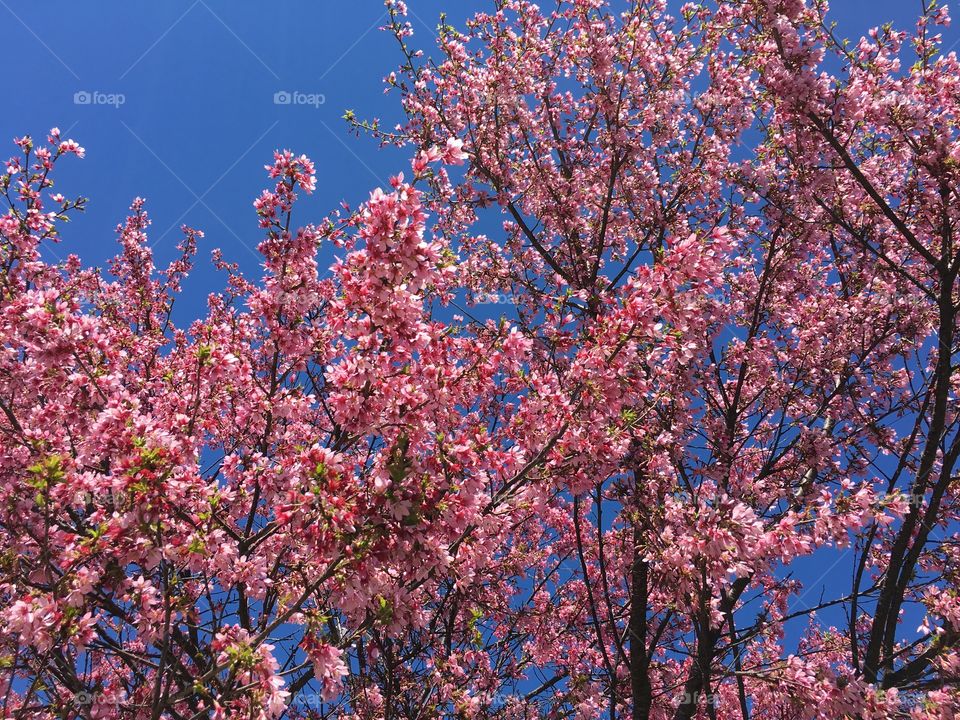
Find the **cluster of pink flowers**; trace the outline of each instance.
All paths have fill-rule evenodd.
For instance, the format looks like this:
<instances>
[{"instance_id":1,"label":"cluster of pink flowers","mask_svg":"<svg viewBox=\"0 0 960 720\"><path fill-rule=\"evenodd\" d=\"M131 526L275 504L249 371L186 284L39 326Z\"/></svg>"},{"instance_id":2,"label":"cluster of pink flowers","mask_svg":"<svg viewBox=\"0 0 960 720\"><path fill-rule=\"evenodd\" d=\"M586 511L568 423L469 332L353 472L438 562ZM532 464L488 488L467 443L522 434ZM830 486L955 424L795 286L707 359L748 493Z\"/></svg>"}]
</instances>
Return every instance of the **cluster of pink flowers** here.
<instances>
[{"instance_id":1,"label":"cluster of pink flowers","mask_svg":"<svg viewBox=\"0 0 960 720\"><path fill-rule=\"evenodd\" d=\"M388 0L388 29L400 43L407 63L386 82L401 98L408 120L379 139L411 148L412 180L398 174L357 208L312 224L296 225L298 195L318 186L314 163L285 149L266 168L270 184L254 202L261 231L262 277L250 279L215 253L226 286L188 327L174 324L174 307L203 234L186 226L176 260L156 268L145 200L134 199L107 272L43 260L42 250L84 201L50 191L57 162L85 151L54 128L43 145L20 137L0 179L7 208L0 217L0 684L4 718L346 718L653 719L940 720L960 714L960 542L960 370L960 196L960 60L939 50L946 12L927 7L914 35L881 27L850 49L837 46L818 1L762 0L685 5L677 17L659 0L618 11L604 0L564 0L547 9L525 0L501 0L458 31L443 24L432 62L413 49L404 3ZM329 270L317 261L324 242L340 254Z\"/></svg>"}]
</instances>

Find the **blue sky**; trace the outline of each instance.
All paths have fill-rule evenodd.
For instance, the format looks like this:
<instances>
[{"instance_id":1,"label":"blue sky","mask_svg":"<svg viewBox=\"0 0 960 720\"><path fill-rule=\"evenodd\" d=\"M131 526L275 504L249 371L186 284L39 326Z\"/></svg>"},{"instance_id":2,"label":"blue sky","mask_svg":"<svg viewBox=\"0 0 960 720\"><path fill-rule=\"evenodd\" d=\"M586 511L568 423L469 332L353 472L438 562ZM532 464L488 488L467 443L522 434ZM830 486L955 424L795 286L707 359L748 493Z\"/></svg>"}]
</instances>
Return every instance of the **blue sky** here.
<instances>
[{"instance_id":1,"label":"blue sky","mask_svg":"<svg viewBox=\"0 0 960 720\"><path fill-rule=\"evenodd\" d=\"M64 229L64 242L55 253L77 252L88 264L101 265L115 253L114 231L135 196L145 197L153 223L151 237L158 262L173 258L182 222L207 233L178 315L182 321L201 314L206 293L222 286L223 279L208 265L209 251L217 246L252 275L257 273L256 247L260 234L251 201L268 182L263 169L275 148L289 148L314 158L319 174L317 193L302 203L299 222L318 221L344 198L354 205L393 174L408 167L404 153L379 150L374 140L349 135L342 114L349 107L362 117L380 116L391 124L401 119L396 95L383 96L382 78L401 61L392 37L378 29L387 19L381 1L328 2L288 0L270 5L250 0L168 0L158 3L100 0L96 3L0 1L0 22L12 63L0 131L3 158L14 154L11 138L28 133L39 139L54 125L86 147L87 158L62 162L57 171L58 191L90 197L89 210ZM414 0L411 7L420 41L429 45L443 2ZM274 103L275 93L301 93L288 105Z\"/></svg>"},{"instance_id":2,"label":"blue sky","mask_svg":"<svg viewBox=\"0 0 960 720\"><path fill-rule=\"evenodd\" d=\"M86 160L64 162L58 171L58 189L68 196L81 194L91 198L87 213L66 228L57 254L78 253L88 264L101 265L115 252L114 231L134 196L146 197L153 222L151 237L159 263L173 257L182 222L207 233L177 316L182 321L201 315L206 294L223 283L208 264L209 252L215 246L253 275L258 271L254 249L260 237L251 203L266 181L262 168L275 148L288 148L311 155L318 167L318 191L300 207L299 223L317 221L344 199L354 205L394 173L408 167L405 153L379 149L371 138L350 136L341 115L350 107L361 117L379 116L389 125L401 119L396 94L383 95L381 79L401 62L394 39L378 29L386 18L381 0L285 0L270 5L254 0L100 0L92 4L63 0L0 0L0 21L8 58L4 114L0 118L1 156L12 155L12 137L29 133L41 139L52 125L78 140L87 150ZM836 0L832 11L843 36L857 37L870 27L891 20L901 27L911 27L921 0ZM433 28L444 10L454 25L473 12L490 7L493 0L408 0L418 47L434 48ZM276 92L302 93L291 105L275 104ZM958 36L951 28L948 45Z\"/></svg>"}]
</instances>

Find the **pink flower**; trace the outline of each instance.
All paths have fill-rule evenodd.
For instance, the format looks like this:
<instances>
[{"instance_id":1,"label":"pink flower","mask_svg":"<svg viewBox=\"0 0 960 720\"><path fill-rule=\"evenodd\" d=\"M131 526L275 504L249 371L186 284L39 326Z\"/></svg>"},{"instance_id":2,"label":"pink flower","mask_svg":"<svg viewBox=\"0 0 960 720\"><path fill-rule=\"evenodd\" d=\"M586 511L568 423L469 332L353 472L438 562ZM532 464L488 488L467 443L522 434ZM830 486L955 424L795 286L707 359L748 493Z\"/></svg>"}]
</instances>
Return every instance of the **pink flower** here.
<instances>
[{"instance_id":1,"label":"pink flower","mask_svg":"<svg viewBox=\"0 0 960 720\"><path fill-rule=\"evenodd\" d=\"M58 147L58 152L61 154L73 154L80 158L84 157L85 149L72 139L68 139L68 140L61 142Z\"/></svg>"},{"instance_id":2,"label":"pink flower","mask_svg":"<svg viewBox=\"0 0 960 720\"><path fill-rule=\"evenodd\" d=\"M342 679L350 673L342 657L342 651L337 647L324 643L319 643L311 649L310 654L313 664L315 677L323 684L322 697L328 701L334 699L340 691Z\"/></svg>"},{"instance_id":3,"label":"pink flower","mask_svg":"<svg viewBox=\"0 0 960 720\"><path fill-rule=\"evenodd\" d=\"M469 157L462 149L464 144L462 140L452 137L447 140L442 156L443 163L457 165L462 165Z\"/></svg>"}]
</instances>

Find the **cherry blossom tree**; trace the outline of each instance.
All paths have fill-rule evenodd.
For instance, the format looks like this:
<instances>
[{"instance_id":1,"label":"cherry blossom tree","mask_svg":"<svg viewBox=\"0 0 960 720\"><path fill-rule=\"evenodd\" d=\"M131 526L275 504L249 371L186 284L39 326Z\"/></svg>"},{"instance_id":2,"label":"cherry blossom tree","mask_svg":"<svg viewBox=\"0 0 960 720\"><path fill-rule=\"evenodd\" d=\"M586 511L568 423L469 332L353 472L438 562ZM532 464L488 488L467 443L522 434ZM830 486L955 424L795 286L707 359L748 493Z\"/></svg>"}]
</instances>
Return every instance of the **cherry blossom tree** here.
<instances>
[{"instance_id":1,"label":"cherry blossom tree","mask_svg":"<svg viewBox=\"0 0 960 720\"><path fill-rule=\"evenodd\" d=\"M960 63L940 48L947 12L926 2L911 34L884 26L854 45L838 40L823 0L736 0L686 5L673 17L664 0L628 2L494 0L459 31L441 21L436 50L418 50L403 2L388 0L389 25L404 60L386 82L399 96L407 120L391 130L348 114L356 129L411 151L410 181L400 174L359 208L302 227L292 221L298 194L315 191L316 169L307 157L279 151L267 169L272 183L255 201L264 276L253 280L216 254L226 285L190 327L175 327L171 313L202 233L184 227L180 259L163 269L153 265L144 200L134 200L108 274L85 268L76 256L53 264L40 253L85 201L50 193L54 164L84 149L52 130L45 144L23 137L0 182L8 210L0 219L0 474L0 688L5 716L16 718L344 718L665 719L951 718L960 711L958 531L960 247L956 245ZM339 259L327 270L317 266L319 245L332 244Z\"/></svg>"}]
</instances>

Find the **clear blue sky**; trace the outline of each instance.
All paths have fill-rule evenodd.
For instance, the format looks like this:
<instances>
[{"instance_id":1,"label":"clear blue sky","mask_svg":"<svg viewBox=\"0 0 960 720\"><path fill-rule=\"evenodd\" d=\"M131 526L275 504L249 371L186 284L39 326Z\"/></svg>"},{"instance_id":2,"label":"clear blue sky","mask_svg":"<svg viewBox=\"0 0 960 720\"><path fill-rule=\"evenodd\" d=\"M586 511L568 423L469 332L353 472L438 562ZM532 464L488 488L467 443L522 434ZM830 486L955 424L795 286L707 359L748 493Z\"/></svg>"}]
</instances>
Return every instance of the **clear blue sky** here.
<instances>
[{"instance_id":1,"label":"clear blue sky","mask_svg":"<svg viewBox=\"0 0 960 720\"><path fill-rule=\"evenodd\" d=\"M0 0L0 25L8 59L4 111L0 117L0 157L12 155L11 137L28 133L41 139L52 125L78 140L87 149L87 159L64 162L58 172L60 192L90 197L89 211L66 229L58 254L76 252L89 264L102 265L114 252L114 229L134 196L144 196L153 222L152 235L158 262L172 258L182 222L206 231L206 239L178 315L181 321L202 314L205 295L223 284L208 265L209 249L221 246L226 257L255 275L258 260L253 252L260 236L251 202L266 181L262 169L275 148L288 148L311 155L318 167L318 189L299 214L300 223L318 220L344 198L354 205L395 172L409 167L403 153L379 150L373 140L349 135L341 115L349 107L363 117L379 116L390 124L400 119L397 95L383 95L381 79L401 61L393 38L377 29L386 20L381 0L284 0L270 4L257 0L98 0L94 4L63 0ZM833 14L844 36L857 37L870 27L891 20L911 28L921 0L834 0ZM430 50L439 13L445 10L454 25L474 11L491 7L493 0L408 0L418 45ZM274 94L283 91L322 96L323 103L275 105ZM109 104L110 95L123 95L123 105Z\"/></svg>"},{"instance_id":2,"label":"clear blue sky","mask_svg":"<svg viewBox=\"0 0 960 720\"><path fill-rule=\"evenodd\" d=\"M64 242L54 250L60 257L75 251L89 264L102 265L115 253L114 231L134 196L144 196L153 222L151 236L158 263L173 258L182 222L207 233L198 255L199 266L186 285L186 296L177 314L181 322L201 314L207 292L222 287L223 279L209 266L209 251L217 246L252 275L258 274L255 250L260 234L252 200L268 182L262 166L271 160L274 148L289 148L312 156L318 167L318 188L297 216L301 224L319 220L345 198L354 206L394 173L409 167L404 153L379 150L374 140L349 135L341 115L350 107L362 117L380 116L391 125L401 119L396 95L383 96L382 78L401 61L393 37L378 29L387 19L381 0L284 0L272 4L253 0L73 1L0 0L0 25L9 57L5 109L0 120L1 157L14 155L13 137L28 133L41 140L52 125L79 141L88 151L85 160L68 159L59 165L57 191L90 197L89 210L64 229ZM411 8L419 42L433 45L433 29L445 4L436 0L413 0ZM303 93L302 104L277 105L273 99L276 92ZM463 17L471 4L458 1L451 17ZM123 104L109 102L122 94Z\"/></svg>"}]
</instances>

